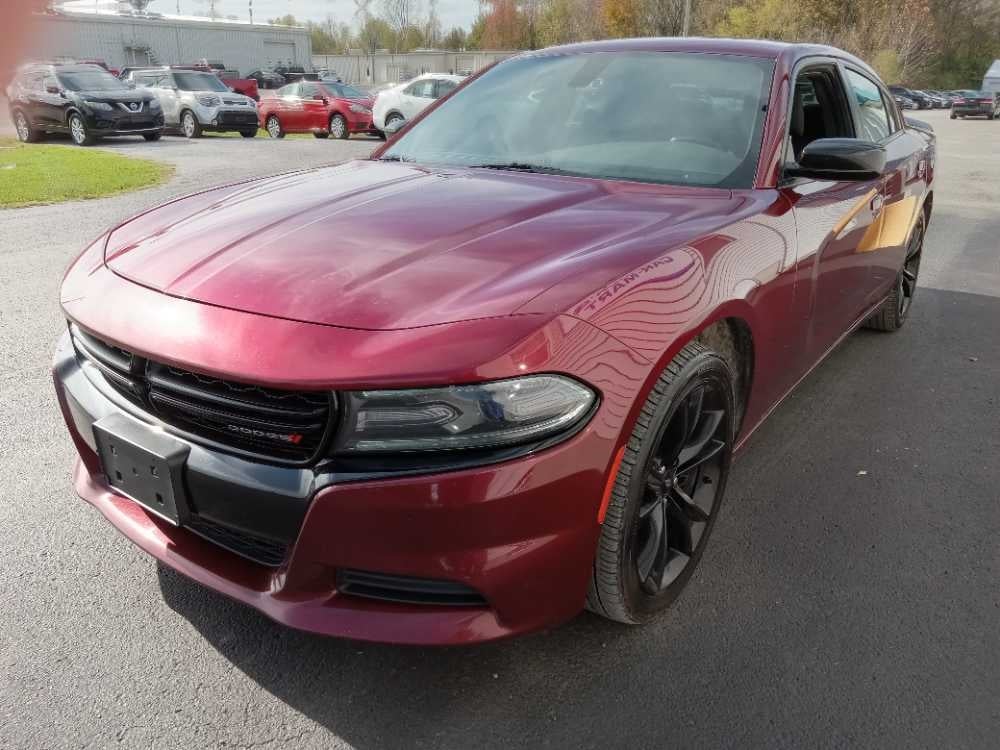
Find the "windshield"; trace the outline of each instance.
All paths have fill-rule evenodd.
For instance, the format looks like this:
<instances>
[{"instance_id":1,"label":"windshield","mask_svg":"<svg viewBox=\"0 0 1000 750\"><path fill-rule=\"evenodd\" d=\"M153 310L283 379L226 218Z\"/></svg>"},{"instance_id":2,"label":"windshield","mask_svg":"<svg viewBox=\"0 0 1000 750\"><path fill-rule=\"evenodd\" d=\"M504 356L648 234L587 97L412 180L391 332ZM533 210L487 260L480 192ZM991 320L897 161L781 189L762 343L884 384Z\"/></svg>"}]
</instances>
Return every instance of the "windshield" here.
<instances>
[{"instance_id":1,"label":"windshield","mask_svg":"<svg viewBox=\"0 0 1000 750\"><path fill-rule=\"evenodd\" d=\"M327 89L330 93L337 97L349 99L364 99L368 97L365 94L358 90L350 86L336 83L324 83L323 87Z\"/></svg>"},{"instance_id":2,"label":"windshield","mask_svg":"<svg viewBox=\"0 0 1000 750\"><path fill-rule=\"evenodd\" d=\"M173 76L176 84L179 90L186 91L201 91L228 92L229 88L214 74L206 73L174 71Z\"/></svg>"},{"instance_id":3,"label":"windshield","mask_svg":"<svg viewBox=\"0 0 1000 750\"><path fill-rule=\"evenodd\" d=\"M116 91L127 90L129 86L102 69L96 68L92 70L64 71L55 73L57 78L65 90L74 91Z\"/></svg>"},{"instance_id":4,"label":"windshield","mask_svg":"<svg viewBox=\"0 0 1000 750\"><path fill-rule=\"evenodd\" d=\"M449 99L390 147L381 158L425 163L552 172L590 177L674 184L742 188L751 186L760 148L761 132L773 70L773 61L749 57L688 53L595 53L576 55L547 55L519 58L500 64Z\"/></svg>"}]
</instances>

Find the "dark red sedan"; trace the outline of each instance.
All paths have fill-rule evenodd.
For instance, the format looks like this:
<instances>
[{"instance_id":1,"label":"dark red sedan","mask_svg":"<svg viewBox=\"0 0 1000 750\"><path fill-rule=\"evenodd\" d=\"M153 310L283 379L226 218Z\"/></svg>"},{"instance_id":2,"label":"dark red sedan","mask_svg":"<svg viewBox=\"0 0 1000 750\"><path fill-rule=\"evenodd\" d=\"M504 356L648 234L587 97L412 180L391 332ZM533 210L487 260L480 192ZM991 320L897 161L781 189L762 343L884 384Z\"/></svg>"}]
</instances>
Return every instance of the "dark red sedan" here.
<instances>
[{"instance_id":1,"label":"dark red sedan","mask_svg":"<svg viewBox=\"0 0 1000 750\"><path fill-rule=\"evenodd\" d=\"M69 325L53 363L59 401L78 450L75 489L125 535L164 564L289 626L324 634L394 642L448 644L482 641L554 625L587 608L624 623L649 622L677 596L698 562L720 510L733 455L797 383L858 325L893 332L909 317L931 205L936 148L928 127L907 124L871 67L837 49L766 42L650 39L594 43L524 54L496 65L431 108L368 160L234 184L166 204L114 227L87 248L66 274L61 299Z\"/></svg>"},{"instance_id":2,"label":"dark red sedan","mask_svg":"<svg viewBox=\"0 0 1000 750\"><path fill-rule=\"evenodd\" d=\"M338 82L316 82L302 81L289 84L275 91L273 96L264 97L259 103L260 126L273 138L282 138L289 133L313 133L314 137L345 139L354 134L379 135L372 123L372 98L352 87Z\"/></svg>"}]
</instances>

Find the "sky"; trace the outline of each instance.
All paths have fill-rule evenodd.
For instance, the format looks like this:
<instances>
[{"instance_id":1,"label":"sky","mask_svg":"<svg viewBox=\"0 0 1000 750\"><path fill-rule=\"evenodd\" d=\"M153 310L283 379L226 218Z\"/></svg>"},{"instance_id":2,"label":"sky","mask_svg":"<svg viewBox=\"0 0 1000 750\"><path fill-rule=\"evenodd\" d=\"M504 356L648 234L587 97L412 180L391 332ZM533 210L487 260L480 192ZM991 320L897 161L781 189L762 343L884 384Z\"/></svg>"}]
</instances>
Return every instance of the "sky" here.
<instances>
[{"instance_id":1,"label":"sky","mask_svg":"<svg viewBox=\"0 0 1000 750\"><path fill-rule=\"evenodd\" d=\"M260 21L290 13L300 20L324 20L329 14L336 20L353 24L356 8L355 0L253 0L254 19ZM479 0L437 0L437 11L445 30L455 26L470 27L478 12ZM201 15L206 12L209 0L152 0L149 10L164 13L175 13L179 2L181 14ZM248 0L216 0L217 11L221 16L235 15L244 20L249 19ZM373 13L378 12L382 0L371 0L370 8ZM427 0L416 0L422 14L426 12Z\"/></svg>"}]
</instances>

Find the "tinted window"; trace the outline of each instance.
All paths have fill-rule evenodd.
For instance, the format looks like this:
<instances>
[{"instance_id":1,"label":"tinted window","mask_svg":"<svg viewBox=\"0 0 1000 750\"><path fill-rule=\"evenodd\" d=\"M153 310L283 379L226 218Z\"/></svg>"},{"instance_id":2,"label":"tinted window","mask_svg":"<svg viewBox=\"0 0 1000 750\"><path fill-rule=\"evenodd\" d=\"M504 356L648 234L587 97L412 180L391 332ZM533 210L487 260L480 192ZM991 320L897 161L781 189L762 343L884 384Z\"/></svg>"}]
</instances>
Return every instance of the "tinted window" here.
<instances>
[{"instance_id":1,"label":"tinted window","mask_svg":"<svg viewBox=\"0 0 1000 750\"><path fill-rule=\"evenodd\" d=\"M438 80L435 98L439 98L445 96L456 88L458 84L456 82L448 80Z\"/></svg>"},{"instance_id":2,"label":"tinted window","mask_svg":"<svg viewBox=\"0 0 1000 750\"><path fill-rule=\"evenodd\" d=\"M408 95L425 98L434 98L434 88L435 82L432 78L412 83L405 91Z\"/></svg>"},{"instance_id":3,"label":"tinted window","mask_svg":"<svg viewBox=\"0 0 1000 750\"><path fill-rule=\"evenodd\" d=\"M59 71L56 75L63 88L72 91L110 91L127 90L127 86L121 81L102 69L94 68L93 70Z\"/></svg>"},{"instance_id":4,"label":"tinted window","mask_svg":"<svg viewBox=\"0 0 1000 750\"><path fill-rule=\"evenodd\" d=\"M846 70L849 85L855 97L859 110L859 137L876 142L883 140L891 133L892 129L886 107L879 88L872 80L852 70Z\"/></svg>"},{"instance_id":5,"label":"tinted window","mask_svg":"<svg viewBox=\"0 0 1000 750\"><path fill-rule=\"evenodd\" d=\"M335 83L327 83L323 86L335 96L350 99L364 99L368 97L365 94L357 89L347 85Z\"/></svg>"},{"instance_id":6,"label":"tinted window","mask_svg":"<svg viewBox=\"0 0 1000 750\"><path fill-rule=\"evenodd\" d=\"M224 92L229 91L228 87L214 74L185 71L175 71L173 74L175 83L180 90L185 91L201 91Z\"/></svg>"},{"instance_id":7,"label":"tinted window","mask_svg":"<svg viewBox=\"0 0 1000 750\"><path fill-rule=\"evenodd\" d=\"M593 177L663 183L750 188L758 159L764 112L773 73L773 61L758 58L713 54L677 53L599 53L524 57L501 63L455 94L395 142L384 156L420 162L474 166L510 165Z\"/></svg>"}]
</instances>

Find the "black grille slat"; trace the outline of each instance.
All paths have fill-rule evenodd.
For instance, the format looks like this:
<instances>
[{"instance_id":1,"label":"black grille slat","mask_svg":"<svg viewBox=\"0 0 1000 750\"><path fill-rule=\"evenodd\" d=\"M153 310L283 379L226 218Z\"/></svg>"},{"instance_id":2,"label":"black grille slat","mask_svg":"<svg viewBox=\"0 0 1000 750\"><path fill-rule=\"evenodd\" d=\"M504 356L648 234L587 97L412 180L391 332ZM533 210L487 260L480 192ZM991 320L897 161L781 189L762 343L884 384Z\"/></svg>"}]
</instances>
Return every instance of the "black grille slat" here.
<instances>
[{"instance_id":1,"label":"black grille slat","mask_svg":"<svg viewBox=\"0 0 1000 750\"><path fill-rule=\"evenodd\" d=\"M341 569L338 574L338 590L344 594L398 603L450 606L487 606L487 602L480 593L462 583L436 579L428 579L349 569Z\"/></svg>"},{"instance_id":2,"label":"black grille slat","mask_svg":"<svg viewBox=\"0 0 1000 750\"><path fill-rule=\"evenodd\" d=\"M71 334L79 357L94 365L111 388L193 439L202 438L216 445L227 446L265 459L303 464L320 454L332 419L333 401L330 393L275 389L203 375L145 359L96 338L71 325Z\"/></svg>"},{"instance_id":3,"label":"black grille slat","mask_svg":"<svg viewBox=\"0 0 1000 750\"><path fill-rule=\"evenodd\" d=\"M185 523L185 527L206 539L228 550L260 564L272 567L280 566L287 556L288 548L286 544L216 523L200 516L193 516Z\"/></svg>"}]
</instances>

